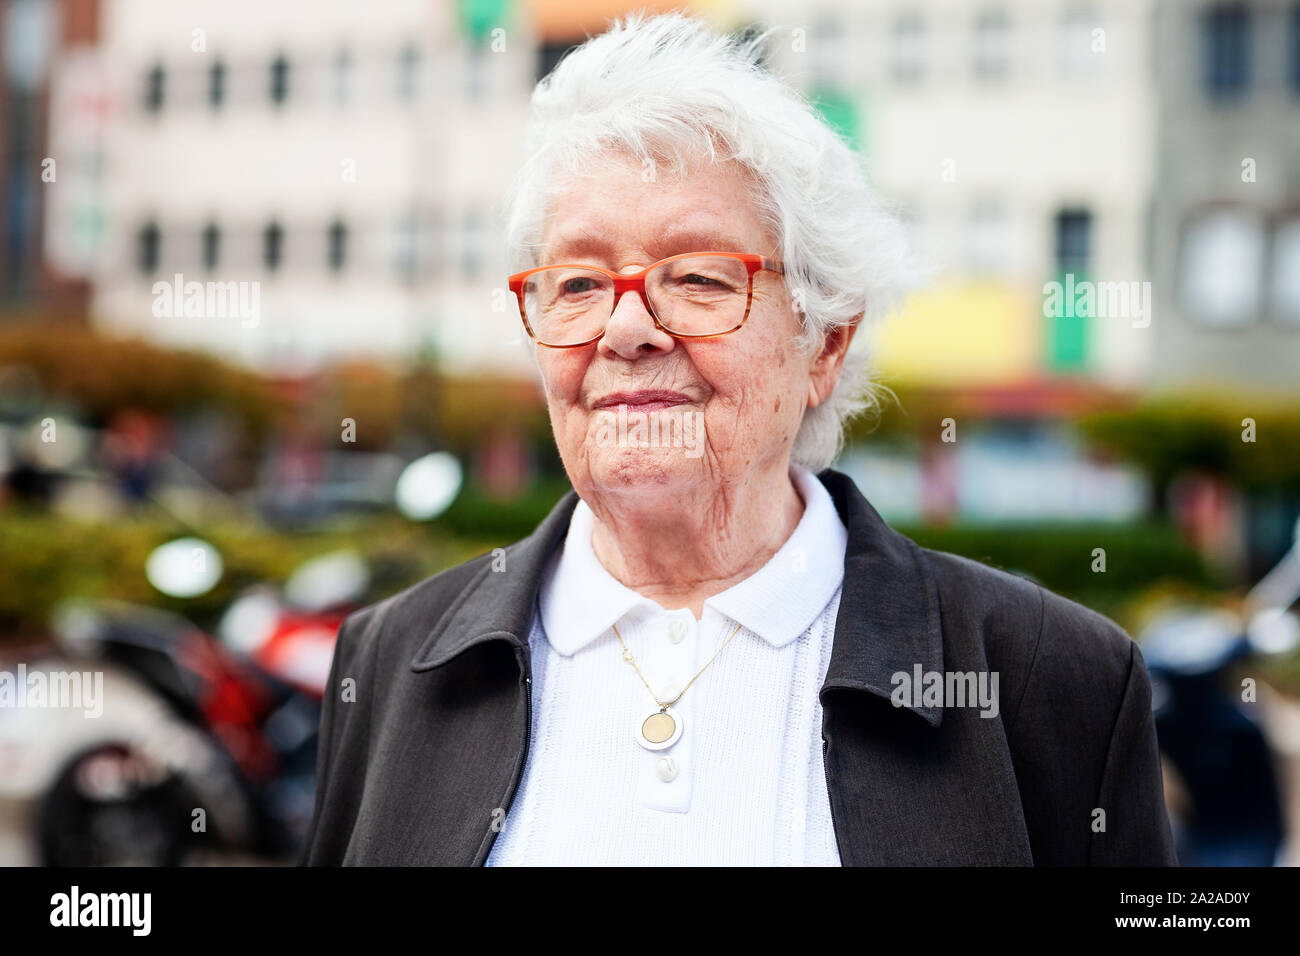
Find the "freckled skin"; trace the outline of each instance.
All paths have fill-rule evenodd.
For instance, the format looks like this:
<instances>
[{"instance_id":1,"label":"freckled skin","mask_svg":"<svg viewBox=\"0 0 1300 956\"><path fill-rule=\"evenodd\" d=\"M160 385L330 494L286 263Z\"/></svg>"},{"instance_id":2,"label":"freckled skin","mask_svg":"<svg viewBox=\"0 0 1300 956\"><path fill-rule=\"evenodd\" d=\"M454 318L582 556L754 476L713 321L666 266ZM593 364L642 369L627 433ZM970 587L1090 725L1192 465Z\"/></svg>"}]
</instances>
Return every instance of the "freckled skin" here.
<instances>
[{"instance_id":1,"label":"freckled skin","mask_svg":"<svg viewBox=\"0 0 1300 956\"><path fill-rule=\"evenodd\" d=\"M762 270L755 275L752 308L745 325L731 334L706 339L678 340L658 329L637 294L623 294L601 340L578 349L537 349L550 418L560 455L574 488L597 516L592 543L603 565L623 583L669 608L690 607L699 615L703 601L756 571L790 537L804 506L788 474L790 448L805 410L824 401L833 388L854 329L827 338L819 353L797 352L792 340L802 331L783 276ZM623 272L637 271L666 256L701 249L664 246L664 237L672 230L705 232L732 238L737 250L780 258L777 238L764 228L751 201L746 173L736 165L697 164L682 180L663 175L646 183L639 161L611 158L569 183L552 206L539 264L579 261ZM688 403L652 415L703 415L703 452L696 457L683 447L631 447L596 441L601 428L617 425L617 409L594 409L594 402L613 391L666 389L686 394ZM565 243L583 235L601 237L610 247L608 254L570 254Z\"/></svg>"}]
</instances>

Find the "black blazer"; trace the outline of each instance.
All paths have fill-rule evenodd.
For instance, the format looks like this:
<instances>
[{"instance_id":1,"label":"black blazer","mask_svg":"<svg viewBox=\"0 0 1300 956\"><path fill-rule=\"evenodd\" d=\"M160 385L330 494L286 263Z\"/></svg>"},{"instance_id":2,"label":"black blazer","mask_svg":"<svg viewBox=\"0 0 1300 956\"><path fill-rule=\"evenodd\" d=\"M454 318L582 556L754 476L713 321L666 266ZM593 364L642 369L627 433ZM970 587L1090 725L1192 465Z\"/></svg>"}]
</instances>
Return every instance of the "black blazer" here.
<instances>
[{"instance_id":1,"label":"black blazer","mask_svg":"<svg viewBox=\"0 0 1300 956\"><path fill-rule=\"evenodd\" d=\"M848 529L845 576L827 675L820 691L827 788L842 864L1177 865L1165 806L1147 673L1137 645L1111 620L1020 578L953 555L924 549L888 527L847 476L829 469L819 474ZM541 571L566 532L578 496L571 490L530 536L497 553L474 558L350 616L342 626L329 678L322 718L315 811L301 862L308 864L483 865L509 809L528 755L531 714L530 630ZM978 708L892 703L894 673L997 671L1000 714L983 718Z\"/></svg>"}]
</instances>

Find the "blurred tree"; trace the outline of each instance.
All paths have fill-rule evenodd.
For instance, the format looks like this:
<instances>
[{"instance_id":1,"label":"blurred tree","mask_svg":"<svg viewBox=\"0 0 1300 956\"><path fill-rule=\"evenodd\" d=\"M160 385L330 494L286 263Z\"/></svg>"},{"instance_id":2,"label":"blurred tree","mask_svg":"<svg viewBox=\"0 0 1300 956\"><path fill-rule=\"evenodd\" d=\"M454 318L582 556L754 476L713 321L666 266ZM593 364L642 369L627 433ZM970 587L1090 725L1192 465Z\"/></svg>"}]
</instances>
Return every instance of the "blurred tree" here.
<instances>
[{"instance_id":1,"label":"blurred tree","mask_svg":"<svg viewBox=\"0 0 1300 956\"><path fill-rule=\"evenodd\" d=\"M1247 490L1289 489L1300 495L1300 406L1293 401L1274 397L1200 393L1194 396L1167 395L1150 398L1131 410L1094 413L1083 417L1079 423L1082 433L1099 446L1144 468L1158 486L1165 490L1181 472L1196 470L1219 476Z\"/></svg>"},{"instance_id":2,"label":"blurred tree","mask_svg":"<svg viewBox=\"0 0 1300 956\"><path fill-rule=\"evenodd\" d=\"M171 415L215 407L233 416L257 436L270 427L275 411L274 396L266 382L258 375L205 354L167 349L136 339L111 337L78 324L44 320L0 327L0 368L15 366L32 370L47 398L71 404L99 424L126 407Z\"/></svg>"}]
</instances>

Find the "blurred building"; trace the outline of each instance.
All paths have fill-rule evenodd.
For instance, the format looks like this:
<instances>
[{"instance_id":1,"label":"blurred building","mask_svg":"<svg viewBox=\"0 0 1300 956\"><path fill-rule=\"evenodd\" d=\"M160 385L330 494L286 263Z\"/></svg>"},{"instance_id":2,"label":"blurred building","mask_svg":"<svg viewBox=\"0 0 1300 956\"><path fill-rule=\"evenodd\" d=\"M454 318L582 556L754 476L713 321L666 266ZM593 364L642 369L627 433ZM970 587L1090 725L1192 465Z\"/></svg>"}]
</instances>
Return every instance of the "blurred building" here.
<instances>
[{"instance_id":1,"label":"blurred building","mask_svg":"<svg viewBox=\"0 0 1300 956\"><path fill-rule=\"evenodd\" d=\"M955 0L846 4L817 0L715 0L686 5L731 28L775 27L768 63L809 93L832 123L867 156L875 183L910 220L918 250L934 272L927 289L877 332L878 370L891 380L929 387L988 390L994 407L1069 409L1097 386L1129 390L1212 375L1285 385L1296 356L1300 230L1294 215L1300 30L1296 3L1217 4L1124 0ZM519 163L528 92L566 50L629 9L679 6L621 0L387 0L380 4L316 2L309 18L293 5L207 0L83 0L56 5L64 20L75 5L93 7L98 29L54 54L49 84L49 150L62 164L45 213L47 260L60 275L86 277L93 285L92 314L107 329L212 349L252 364L290 370L342 355L406 356L430 349L452 370L526 370L518 321L506 295L498 220L504 191ZM158 300L196 281L256 295L258 317ZM1090 283L1123 295L1084 302L1067 293Z\"/></svg>"},{"instance_id":2,"label":"blurred building","mask_svg":"<svg viewBox=\"0 0 1300 956\"><path fill-rule=\"evenodd\" d=\"M1151 244L1159 310L1155 328L1158 359L1150 368L1153 384L1227 384L1295 391L1300 384L1300 4L1290 0L1258 0L1248 3L1198 3L1164 0L1157 7L1156 31L1162 40L1156 61L1160 103L1157 177Z\"/></svg>"},{"instance_id":3,"label":"blurred building","mask_svg":"<svg viewBox=\"0 0 1300 956\"><path fill-rule=\"evenodd\" d=\"M521 159L520 135L534 70L534 40L515 31L511 3L434 3L427 0L390 0L380 6L330 1L301 5L228 0L176 4L165 0L102 0L99 43L60 56L55 68L52 139L98 158L79 198L50 209L50 257L65 274L84 274L94 283L93 317L107 329L173 344L208 348L255 366L291 370L343 355L406 356L433 349L454 365L522 367L517 316L502 308L492 288L505 285L495 226L504 186ZM186 290L193 281L221 287L205 309L158 301L171 287ZM84 229L87 217L103 222L97 234Z\"/></svg>"},{"instance_id":4,"label":"blurred building","mask_svg":"<svg viewBox=\"0 0 1300 956\"><path fill-rule=\"evenodd\" d=\"M69 50L95 42L97 0L0 0L0 307L16 315L39 306L65 312L84 313L86 288L49 265L43 253L48 204L57 201L58 187L77 175L67 164L59 168L48 133L55 108L51 96L52 64Z\"/></svg>"},{"instance_id":5,"label":"blurred building","mask_svg":"<svg viewBox=\"0 0 1300 956\"><path fill-rule=\"evenodd\" d=\"M941 441L941 420L915 423L924 447L893 448L878 439L854 450L840 463L889 517L906 520L1026 520L1069 517L1124 521L1147 508L1147 488L1132 468L1090 461L1070 425L1077 414L1145 385L1154 354L1154 335L1140 295L1151 288L1147 230L1155 180L1157 92L1151 68L1152 3L1109 0L936 0L848 5L790 0L751 3L755 20L782 28L771 65L801 86L845 137L865 153L874 183L907 217L917 252L929 275L925 289L874 332L876 370L888 383L963 395L962 407L985 420L976 428L954 420L962 439ZM1126 294L1120 308L1098 308L1065 293L1090 284ZM1047 291L1055 283L1065 301L1052 303Z\"/></svg>"},{"instance_id":6,"label":"blurred building","mask_svg":"<svg viewBox=\"0 0 1300 956\"><path fill-rule=\"evenodd\" d=\"M1155 162L1155 89L1150 70L1150 3L1108 0L1009 0L999 3L953 0L857 5L772 0L755 6L764 21L787 24L804 34L778 46L778 67L798 79L868 156L875 182L886 195L901 202L912 224L917 250L934 272L933 284L903 315L880 331L881 371L913 383L948 385L1031 383L1050 376L1078 376L1117 385L1140 383L1152 354L1152 332L1136 327L1132 317L1044 313L1044 284L1073 274L1076 281L1147 281L1146 232Z\"/></svg>"}]
</instances>

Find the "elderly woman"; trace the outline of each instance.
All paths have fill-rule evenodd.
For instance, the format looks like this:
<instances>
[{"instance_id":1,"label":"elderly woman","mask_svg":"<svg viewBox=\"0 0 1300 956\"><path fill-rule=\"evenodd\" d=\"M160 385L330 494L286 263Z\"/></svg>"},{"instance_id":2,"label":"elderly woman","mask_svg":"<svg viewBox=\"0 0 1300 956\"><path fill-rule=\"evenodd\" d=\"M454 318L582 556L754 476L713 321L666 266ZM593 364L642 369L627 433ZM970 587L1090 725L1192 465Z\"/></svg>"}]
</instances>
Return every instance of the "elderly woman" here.
<instances>
[{"instance_id":1,"label":"elderly woman","mask_svg":"<svg viewBox=\"0 0 1300 956\"><path fill-rule=\"evenodd\" d=\"M1023 580L948 554L926 551L888 528L848 477L830 468L846 419L870 401L853 334L894 301L907 260L898 225L873 196L856 156L794 91L760 68L755 51L681 15L626 19L568 56L535 91L527 161L512 191L507 235L518 271L509 280L538 365L556 442L573 489L526 540L447 571L349 618L340 633L322 717L318 799L304 861L311 864L1172 864L1144 662L1132 641L1109 620Z\"/></svg>"}]
</instances>

